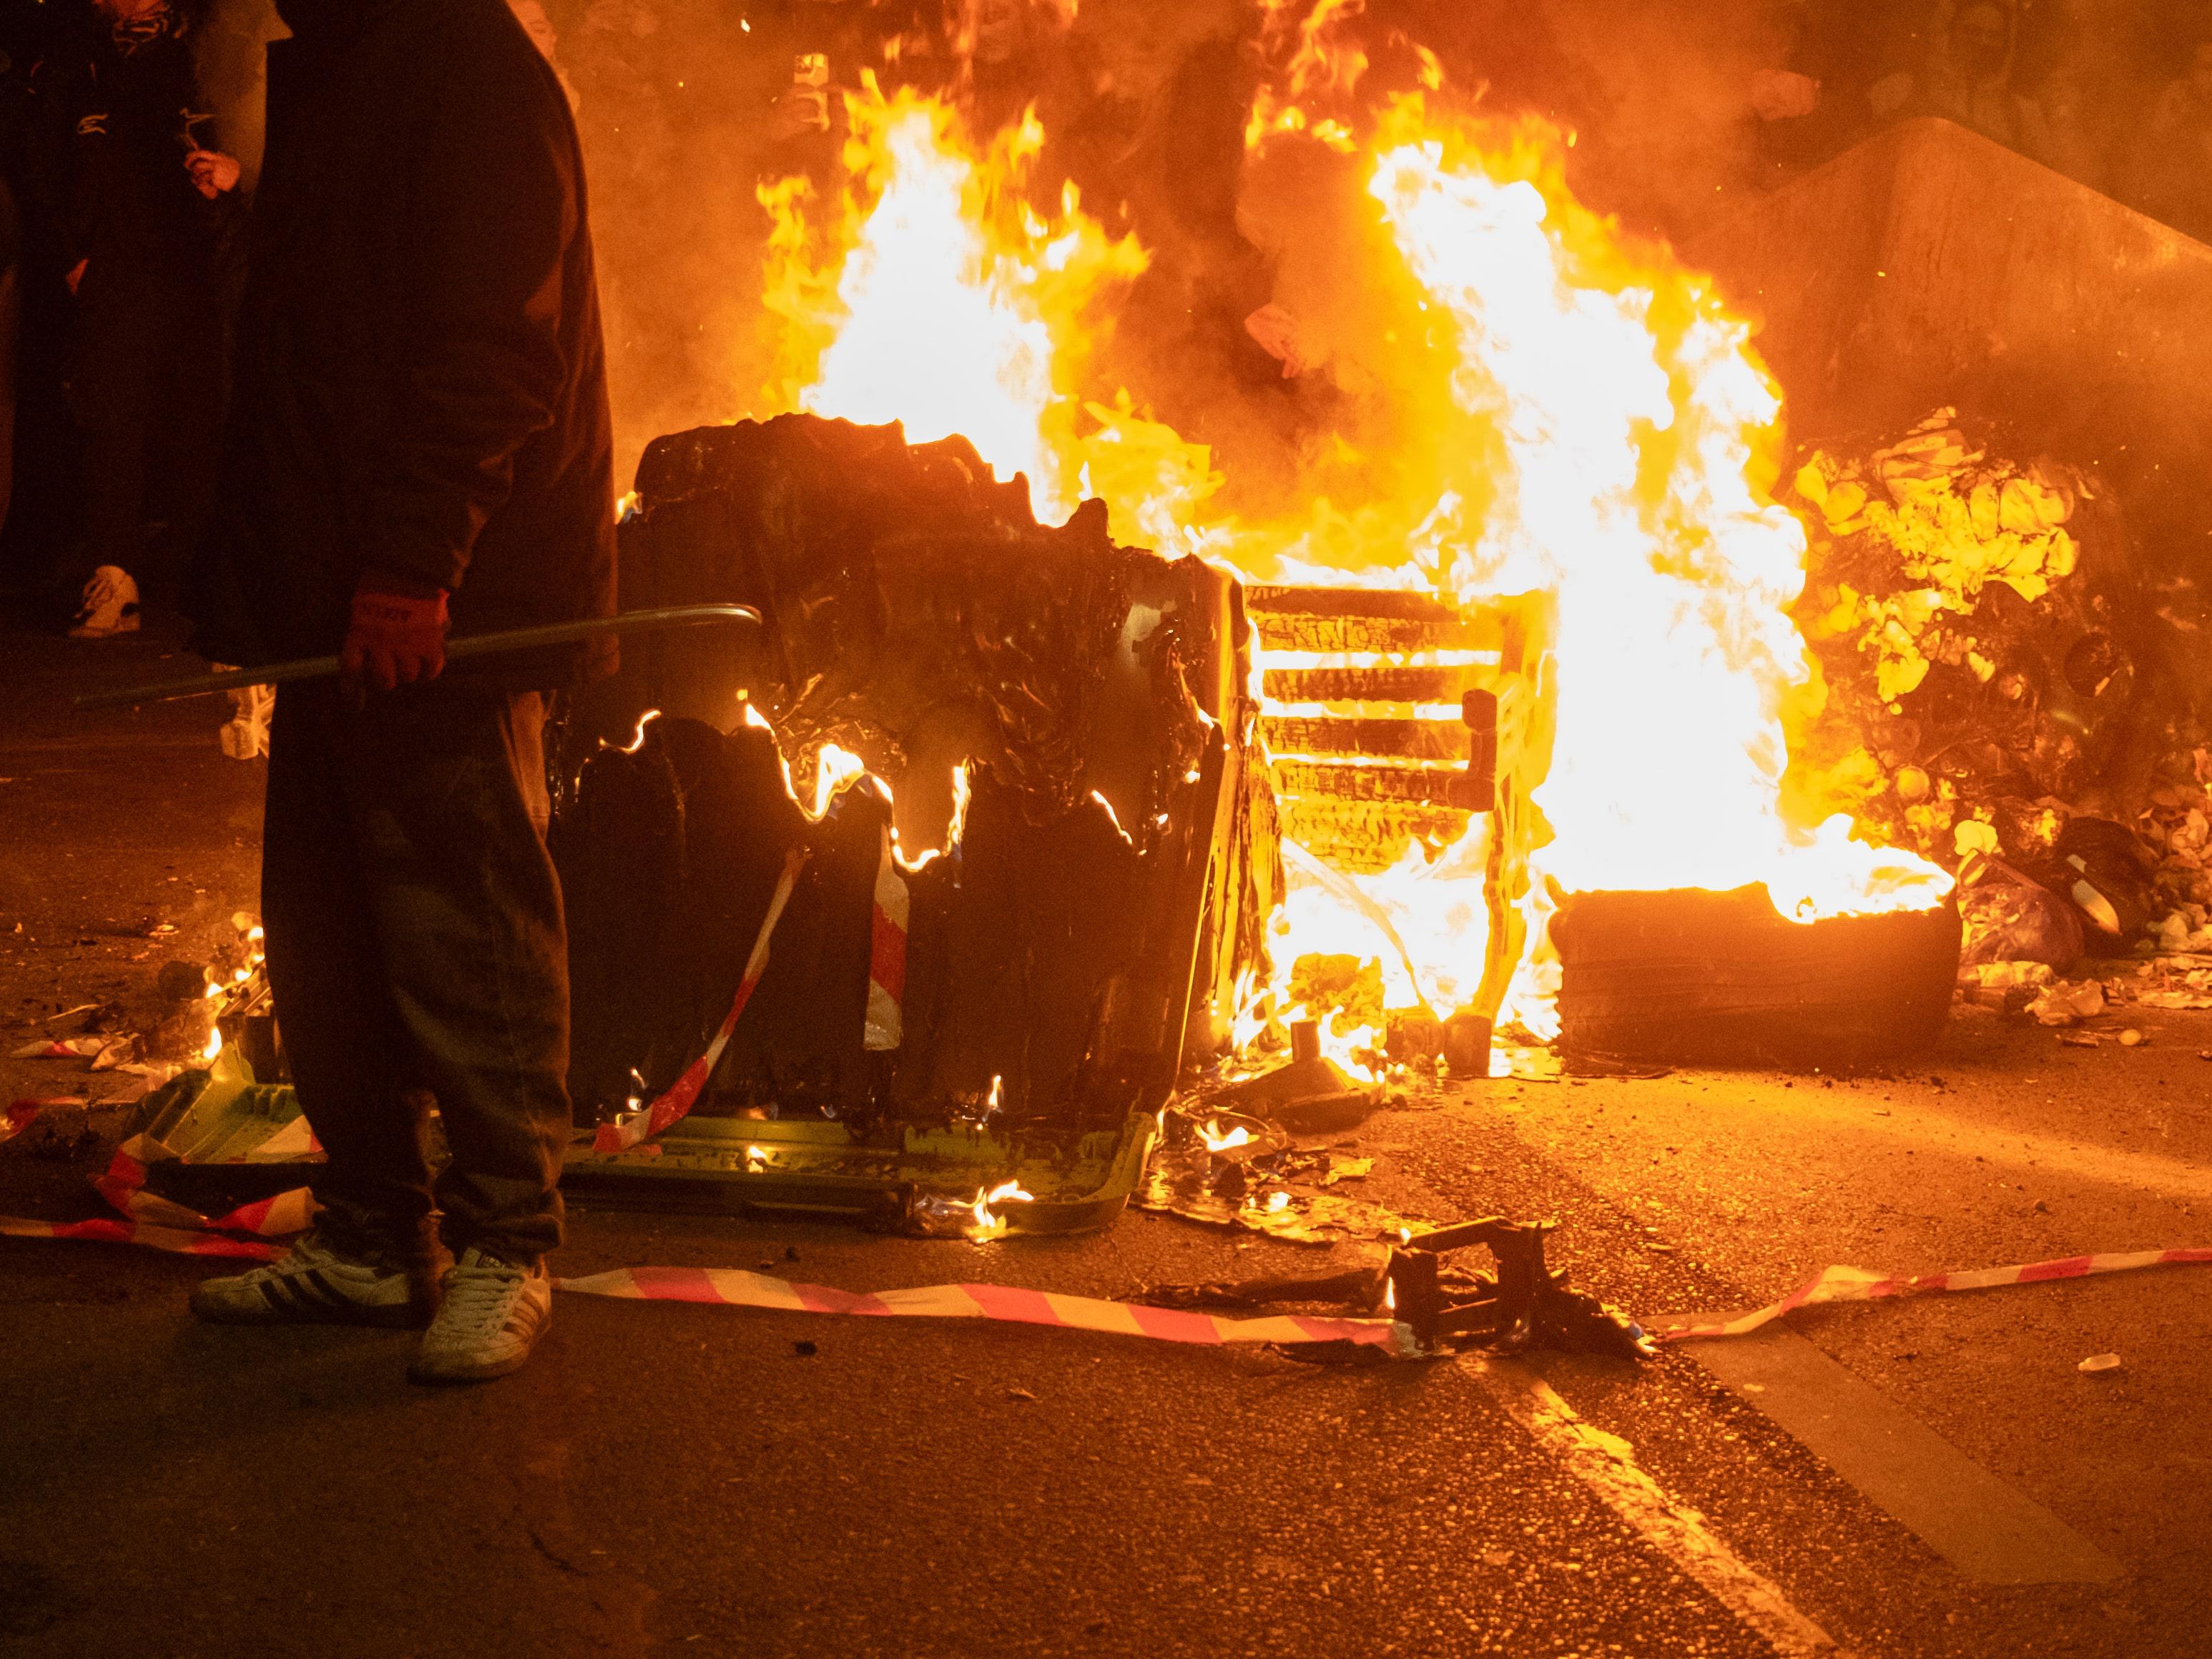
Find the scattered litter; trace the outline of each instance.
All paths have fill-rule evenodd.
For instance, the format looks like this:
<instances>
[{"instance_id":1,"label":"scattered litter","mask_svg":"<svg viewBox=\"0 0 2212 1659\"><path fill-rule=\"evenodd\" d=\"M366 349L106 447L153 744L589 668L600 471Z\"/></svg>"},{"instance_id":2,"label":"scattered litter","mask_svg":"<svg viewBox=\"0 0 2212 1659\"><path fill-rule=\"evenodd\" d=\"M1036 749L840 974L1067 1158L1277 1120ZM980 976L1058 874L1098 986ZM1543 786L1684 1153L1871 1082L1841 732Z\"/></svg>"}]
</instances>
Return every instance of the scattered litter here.
<instances>
[{"instance_id":1,"label":"scattered litter","mask_svg":"<svg viewBox=\"0 0 2212 1659\"><path fill-rule=\"evenodd\" d=\"M1029 1389L1018 1387L1010 1387L1006 1391L1008 1398L1014 1401L1032 1403L1038 1403L1039 1396Z\"/></svg>"},{"instance_id":2,"label":"scattered litter","mask_svg":"<svg viewBox=\"0 0 2212 1659\"><path fill-rule=\"evenodd\" d=\"M275 687L256 686L234 690L228 694L232 708L231 718L219 732L220 747L228 758L250 760L270 752L270 726L275 705Z\"/></svg>"},{"instance_id":3,"label":"scattered litter","mask_svg":"<svg viewBox=\"0 0 2212 1659\"><path fill-rule=\"evenodd\" d=\"M96 568L82 589L81 608L69 632L70 638L100 639L138 630L141 623L139 591L134 579L120 567L103 564Z\"/></svg>"},{"instance_id":4,"label":"scattered litter","mask_svg":"<svg viewBox=\"0 0 2212 1659\"><path fill-rule=\"evenodd\" d=\"M2002 960L1961 966L1957 982L1963 988L2002 990L2018 988L2039 988L2051 985L2057 979L2055 970L2044 962Z\"/></svg>"},{"instance_id":5,"label":"scattered litter","mask_svg":"<svg viewBox=\"0 0 2212 1659\"><path fill-rule=\"evenodd\" d=\"M1356 1085L1336 1064L1321 1053L1319 1024L1308 1020L1291 1024L1291 1059L1268 1072L1204 1091L1196 1102L1276 1123L1291 1133L1322 1133L1356 1127L1381 1104L1384 1091L1374 1086Z\"/></svg>"},{"instance_id":6,"label":"scattered litter","mask_svg":"<svg viewBox=\"0 0 2212 1659\"><path fill-rule=\"evenodd\" d=\"M2142 1031L2133 1029L2128 1029L2120 1032L2118 1038L2120 1046L2131 1048L2142 1045L2147 1039Z\"/></svg>"},{"instance_id":7,"label":"scattered litter","mask_svg":"<svg viewBox=\"0 0 2212 1659\"><path fill-rule=\"evenodd\" d=\"M2107 1009L2104 984L2094 979L2072 982L2061 981L2049 987L2028 1006L2027 1013L2045 1026L2063 1026L2102 1015Z\"/></svg>"},{"instance_id":8,"label":"scattered litter","mask_svg":"<svg viewBox=\"0 0 2212 1659\"><path fill-rule=\"evenodd\" d=\"M106 1045L106 1040L98 1036L60 1039L40 1039L12 1051L10 1057L15 1059L64 1059L97 1056Z\"/></svg>"},{"instance_id":9,"label":"scattered litter","mask_svg":"<svg viewBox=\"0 0 2212 1659\"><path fill-rule=\"evenodd\" d=\"M136 1060L139 1039L136 1033L124 1033L108 1038L93 1056L90 1069L94 1072L111 1071Z\"/></svg>"},{"instance_id":10,"label":"scattered litter","mask_svg":"<svg viewBox=\"0 0 2212 1659\"><path fill-rule=\"evenodd\" d=\"M1391 1210L1322 1189L1365 1180L1376 1160L1332 1148L1301 1148L1279 1125L1194 1101L1169 1109L1161 1141L1131 1202L1140 1209L1177 1215L1208 1225L1249 1230L1284 1242L1324 1245L1341 1240L1395 1239L1416 1223Z\"/></svg>"},{"instance_id":11,"label":"scattered litter","mask_svg":"<svg viewBox=\"0 0 2212 1659\"><path fill-rule=\"evenodd\" d=\"M2071 904L2008 863L1980 851L1969 854L1960 866L1960 908L1965 927L1962 962L1977 968L2042 969L2042 981L2005 981L2002 982L2048 982L2052 974L2071 967L2083 953L2084 936L2079 914Z\"/></svg>"},{"instance_id":12,"label":"scattered litter","mask_svg":"<svg viewBox=\"0 0 2212 1659\"><path fill-rule=\"evenodd\" d=\"M2124 1362L2118 1354L2108 1352L2087 1357L2078 1364L2077 1370L2083 1374L2100 1375L2118 1371L2123 1368Z\"/></svg>"},{"instance_id":13,"label":"scattered litter","mask_svg":"<svg viewBox=\"0 0 2212 1659\"><path fill-rule=\"evenodd\" d=\"M818 1352L817 1345L811 1340L798 1340L793 1342L793 1350L795 1357L805 1358L815 1357Z\"/></svg>"}]
</instances>

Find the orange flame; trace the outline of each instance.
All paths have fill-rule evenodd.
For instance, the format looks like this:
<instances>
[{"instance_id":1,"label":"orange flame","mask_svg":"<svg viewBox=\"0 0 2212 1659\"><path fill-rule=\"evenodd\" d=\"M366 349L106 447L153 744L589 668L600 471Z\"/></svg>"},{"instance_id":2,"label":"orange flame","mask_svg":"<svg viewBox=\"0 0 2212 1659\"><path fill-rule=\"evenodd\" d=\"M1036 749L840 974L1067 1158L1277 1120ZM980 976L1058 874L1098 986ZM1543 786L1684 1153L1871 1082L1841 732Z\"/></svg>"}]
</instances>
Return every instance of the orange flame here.
<instances>
[{"instance_id":1,"label":"orange flame","mask_svg":"<svg viewBox=\"0 0 2212 1659\"><path fill-rule=\"evenodd\" d=\"M1566 185L1557 132L1442 114L1419 94L1393 100L1364 140L1271 95L1254 109L1254 141L1290 134L1360 156L1364 206L1316 232L1346 238L1356 267L1306 319L1271 307L1290 368L1358 382L1384 414L1310 463L1271 515L1224 512L1211 457L1119 393L1085 397L1091 317L1146 262L1133 240L1111 240L1066 195L1053 221L1021 204L1018 186L1042 139L1033 114L980 148L942 104L869 84L849 100L848 184L836 213L821 217L803 180L771 186L770 306L787 325L782 405L869 422L902 421L915 441L963 433L1003 479L1024 473L1041 518L1060 518L1086 493L1106 499L1118 538L1218 559L1249 577L1424 590L1459 605L1538 590L1555 601L1556 732L1527 919L1540 925L1561 891L1766 884L1781 915L1800 921L1940 903L1951 878L1919 858L1858 842L1849 817L1792 823L1781 810L1790 722L1814 684L1807 649L1789 614L1804 583L1805 532L1769 491L1778 469L1779 396L1708 280L1580 204ZM1273 944L1276 975L1237 1014L1239 1040L1292 1017L1288 975L1299 955L1327 951L1380 960L1387 1006L1453 1010L1473 993L1485 951L1487 821L1478 817L1455 846L1412 845L1388 873L1354 877L1294 856ZM1340 107L1366 68L1341 28L1359 0L1322 0L1296 26L1289 94L1327 93ZM1504 1012L1541 1036L1554 1030L1545 967L1531 957ZM1327 1052L1356 1072L1380 1034L1322 1024ZM1284 658L1265 665L1455 665L1460 656ZM1277 0L1267 27L1290 31L1288 0Z\"/></svg>"}]
</instances>

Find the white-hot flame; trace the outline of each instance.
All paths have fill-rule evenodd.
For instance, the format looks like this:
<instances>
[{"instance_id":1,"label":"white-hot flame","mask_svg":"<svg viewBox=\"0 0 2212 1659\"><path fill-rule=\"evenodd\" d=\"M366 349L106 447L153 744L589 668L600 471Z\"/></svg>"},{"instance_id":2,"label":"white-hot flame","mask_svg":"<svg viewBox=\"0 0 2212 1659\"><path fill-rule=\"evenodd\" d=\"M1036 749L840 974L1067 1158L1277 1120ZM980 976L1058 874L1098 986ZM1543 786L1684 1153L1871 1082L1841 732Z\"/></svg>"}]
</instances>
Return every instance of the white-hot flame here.
<instances>
[{"instance_id":1,"label":"white-hot flame","mask_svg":"<svg viewBox=\"0 0 2212 1659\"><path fill-rule=\"evenodd\" d=\"M981 1242L1002 1237L1011 1229L1008 1220L996 1207L1011 1203L1034 1202L1034 1195L1021 1187L1018 1181L1009 1180L986 1190L980 1190L972 1209L975 1222L967 1231L969 1239Z\"/></svg>"},{"instance_id":2,"label":"white-hot flame","mask_svg":"<svg viewBox=\"0 0 2212 1659\"><path fill-rule=\"evenodd\" d=\"M1209 1152L1218 1153L1249 1145L1253 1138L1249 1128L1243 1125L1237 1125L1224 1131L1217 1119L1210 1119L1200 1133Z\"/></svg>"},{"instance_id":3,"label":"white-hot flame","mask_svg":"<svg viewBox=\"0 0 2212 1659\"><path fill-rule=\"evenodd\" d=\"M1030 117L985 148L967 143L949 111L908 92L854 99L842 212L823 217L801 180L763 193L773 219L769 304L791 323L786 405L865 421L902 420L912 440L964 434L1002 478L1025 472L1040 515L1055 519L1085 489L1108 500L1116 535L1224 560L1249 576L1430 592L1466 610L1500 596L1539 591L1553 601L1556 722L1525 918L1539 939L1556 891L1765 884L1780 914L1798 920L1939 903L1951 878L1911 855L1863 844L1847 817L1783 807L1789 725L1813 678L1790 611L1803 584L1804 532L1767 490L1778 445L1777 393L1706 281L1581 206L1565 184L1558 134L1474 124L1398 99L1368 141L1298 106L1299 94L1345 97L1360 80L1352 4L1326 3L1294 24L1288 0L1269 0L1270 35L1293 54L1289 94L1255 112L1254 138L1364 151L1370 222L1340 267L1337 310L1375 313L1359 360L1389 416L1370 465L1344 439L1284 490L1275 514L1235 519L1217 508L1210 457L1119 395L1082 399L1092 307L1144 264L1133 244L1111 242L1067 200L1052 222L1020 204L1017 185L1042 139ZM1295 858L1273 940L1274 983L1250 986L1235 1019L1240 1042L1294 1019L1290 972L1310 952L1343 953L1379 963L1386 1006L1451 1013L1471 996L1484 966L1488 820L1477 817L1455 844L1413 842L1387 873L1350 876ZM1382 1035L1372 1024L1322 1018L1323 1052L1351 1071L1373 1076ZM1545 970L1529 960L1504 1012L1543 1036L1553 1029ZM1286 368L1311 373L1301 323L1284 313L1265 331L1288 338ZM1342 657L1255 665L1378 666L1413 659ZM1474 669L1464 652L1418 660Z\"/></svg>"}]
</instances>

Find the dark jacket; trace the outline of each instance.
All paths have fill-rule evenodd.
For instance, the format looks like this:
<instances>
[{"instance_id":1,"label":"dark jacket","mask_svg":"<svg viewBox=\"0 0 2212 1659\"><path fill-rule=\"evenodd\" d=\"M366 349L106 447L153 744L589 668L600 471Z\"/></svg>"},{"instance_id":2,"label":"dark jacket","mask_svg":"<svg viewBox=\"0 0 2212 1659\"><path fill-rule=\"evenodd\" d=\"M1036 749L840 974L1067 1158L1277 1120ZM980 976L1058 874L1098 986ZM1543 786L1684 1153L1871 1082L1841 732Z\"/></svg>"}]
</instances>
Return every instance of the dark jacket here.
<instances>
[{"instance_id":1,"label":"dark jacket","mask_svg":"<svg viewBox=\"0 0 2212 1659\"><path fill-rule=\"evenodd\" d=\"M174 9L148 15L144 28L94 31L59 72L69 83L59 90L70 131L66 206L60 226L64 270L82 260L103 269L122 268L125 282L204 269L237 204L234 191L211 202L200 195L186 170L186 156L195 149L221 149L210 106L201 92L194 64L194 30L188 17Z\"/></svg>"},{"instance_id":2,"label":"dark jacket","mask_svg":"<svg viewBox=\"0 0 2212 1659\"><path fill-rule=\"evenodd\" d=\"M562 87L502 0L283 0L279 8L295 35L269 48L267 149L249 237L234 408L217 523L196 583L197 648L211 659L249 664L336 650L357 580L369 569L449 588L456 636L611 613L615 602L611 441L601 330L578 138ZM611 644L491 659L477 672L514 687L552 687L611 661Z\"/></svg>"}]
</instances>

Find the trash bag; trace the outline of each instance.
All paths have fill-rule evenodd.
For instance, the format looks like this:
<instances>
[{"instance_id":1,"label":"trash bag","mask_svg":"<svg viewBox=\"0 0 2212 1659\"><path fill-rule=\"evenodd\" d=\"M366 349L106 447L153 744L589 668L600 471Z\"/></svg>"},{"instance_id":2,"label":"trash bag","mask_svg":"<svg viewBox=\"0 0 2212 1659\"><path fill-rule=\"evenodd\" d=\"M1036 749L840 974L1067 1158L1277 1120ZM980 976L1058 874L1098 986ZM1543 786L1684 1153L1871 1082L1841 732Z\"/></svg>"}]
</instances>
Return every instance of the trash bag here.
<instances>
[{"instance_id":1,"label":"trash bag","mask_svg":"<svg viewBox=\"0 0 2212 1659\"><path fill-rule=\"evenodd\" d=\"M2063 895L2082 918L2083 949L2090 955L2106 957L2129 956L2151 930L2160 908L2153 884L2159 860L2128 826L2109 819L2082 817L2070 820L2055 841L2049 860L2036 870L2044 886Z\"/></svg>"},{"instance_id":2,"label":"trash bag","mask_svg":"<svg viewBox=\"0 0 2212 1659\"><path fill-rule=\"evenodd\" d=\"M1962 965L2023 962L2041 963L2063 975L2083 955L2086 937L2081 914L2071 902L2014 866L1984 853L1974 853L1961 865L1960 906L1965 926Z\"/></svg>"}]
</instances>

